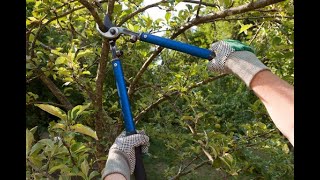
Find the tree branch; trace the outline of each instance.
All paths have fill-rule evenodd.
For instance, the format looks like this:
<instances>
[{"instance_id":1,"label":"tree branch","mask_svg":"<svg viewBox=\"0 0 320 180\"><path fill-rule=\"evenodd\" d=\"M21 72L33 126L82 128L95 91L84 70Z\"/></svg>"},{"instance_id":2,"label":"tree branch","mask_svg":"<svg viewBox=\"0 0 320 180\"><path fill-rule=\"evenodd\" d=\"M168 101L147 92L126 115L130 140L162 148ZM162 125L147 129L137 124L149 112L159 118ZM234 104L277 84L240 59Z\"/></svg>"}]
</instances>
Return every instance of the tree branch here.
<instances>
[{"instance_id":1,"label":"tree branch","mask_svg":"<svg viewBox=\"0 0 320 180\"><path fill-rule=\"evenodd\" d=\"M259 16L255 17L247 17L231 18L219 18L212 21L212 22L217 21L228 21L237 20L252 19L256 19L271 18L283 18L294 19L294 17L292 16Z\"/></svg>"},{"instance_id":2,"label":"tree branch","mask_svg":"<svg viewBox=\"0 0 320 180\"><path fill-rule=\"evenodd\" d=\"M260 30L265 22L262 22L262 23L259 27L257 31L251 40L250 39L249 46L251 45L253 41L257 36L260 31Z\"/></svg>"},{"instance_id":3,"label":"tree branch","mask_svg":"<svg viewBox=\"0 0 320 180\"><path fill-rule=\"evenodd\" d=\"M180 94L182 92L176 91L172 91L174 92L169 92L165 94L160 98L143 110L137 115L136 115L134 119L136 124L138 123L142 116L161 103L173 96L176 95ZM207 79L197 83L196 84L191 86L187 88L187 92L193 89L202 85L208 84L208 83L223 77L227 75L228 74L223 74L215 77L211 77Z\"/></svg>"},{"instance_id":4,"label":"tree branch","mask_svg":"<svg viewBox=\"0 0 320 180\"><path fill-rule=\"evenodd\" d=\"M63 144L67 149L71 160L74 167L77 167L77 165L72 155L70 150L70 146L61 138L61 141Z\"/></svg>"},{"instance_id":5,"label":"tree branch","mask_svg":"<svg viewBox=\"0 0 320 180\"><path fill-rule=\"evenodd\" d=\"M42 174L48 178L50 180L54 180L54 178L47 172L42 172L42 170L41 170L35 166L33 164L28 158L27 161L27 165L30 165L33 170L34 168L34 172L35 171Z\"/></svg>"},{"instance_id":6,"label":"tree branch","mask_svg":"<svg viewBox=\"0 0 320 180\"><path fill-rule=\"evenodd\" d=\"M162 0L162 1L148 5L144 7L139 9L132 13L124 17L123 18L117 25L119 28L122 25L128 20L139 13L144 11L150 8L157 6L162 3L165 2L166 2L166 0Z\"/></svg>"},{"instance_id":7,"label":"tree branch","mask_svg":"<svg viewBox=\"0 0 320 180\"><path fill-rule=\"evenodd\" d=\"M210 160L206 160L202 162L193 168L189 169L189 170L184 172L180 172L176 175L173 177L169 179L171 180L175 180L184 175L188 174L197 169L201 167L209 162L210 162Z\"/></svg>"},{"instance_id":8,"label":"tree branch","mask_svg":"<svg viewBox=\"0 0 320 180\"><path fill-rule=\"evenodd\" d=\"M209 3L205 2L201 2L202 5L213 7L218 7L218 5L216 4ZM199 4L199 1L191 0L183 0L182 2L192 3L197 4Z\"/></svg>"},{"instance_id":9,"label":"tree branch","mask_svg":"<svg viewBox=\"0 0 320 180\"><path fill-rule=\"evenodd\" d=\"M201 8L202 0L200 0L199 3L198 10L197 8L196 18L200 17L199 16L200 8Z\"/></svg>"},{"instance_id":10,"label":"tree branch","mask_svg":"<svg viewBox=\"0 0 320 180\"><path fill-rule=\"evenodd\" d=\"M106 39L104 39L102 46L100 61L98 67L96 79L96 102L99 109L102 109L102 105L103 89L103 85L105 81L106 71L106 67L109 50L110 49L109 45L109 41Z\"/></svg>"},{"instance_id":11,"label":"tree branch","mask_svg":"<svg viewBox=\"0 0 320 180\"><path fill-rule=\"evenodd\" d=\"M174 39L175 38L182 33L193 26L209 22L211 22L216 19L221 18L222 18L233 15L247 12L256 9L280 2L285 0L257 0L259 1L249 3L236 7L235 7L221 11L218 12L213 15L210 15L201 17L197 17L192 20L184 25L176 32L170 37L170 39ZM137 73L129 87L128 92L129 98L133 93L136 85L139 80L148 67L155 57L157 57L164 48L162 47L158 47L154 52L145 62Z\"/></svg>"},{"instance_id":12,"label":"tree branch","mask_svg":"<svg viewBox=\"0 0 320 180\"><path fill-rule=\"evenodd\" d=\"M220 11L212 15L209 15L198 18L194 18L194 19L187 23L183 26L176 32L172 35L173 38L177 37L180 34L186 30L193 26L210 22L214 21L216 19L220 18L224 18L228 16L234 15L247 12L253 10L257 9L273 4L284 1L285 0L257 0L257 1L238 6L239 7L235 7Z\"/></svg>"},{"instance_id":13,"label":"tree branch","mask_svg":"<svg viewBox=\"0 0 320 180\"><path fill-rule=\"evenodd\" d=\"M78 0L81 4L87 8L93 17L95 21L98 25L100 30L104 32L106 32L106 29L103 23L95 9L87 0Z\"/></svg>"},{"instance_id":14,"label":"tree branch","mask_svg":"<svg viewBox=\"0 0 320 180\"><path fill-rule=\"evenodd\" d=\"M108 12L107 12L110 18L111 18L111 16L113 12L114 8L115 0L109 0L108 3Z\"/></svg>"},{"instance_id":15,"label":"tree branch","mask_svg":"<svg viewBox=\"0 0 320 180\"><path fill-rule=\"evenodd\" d=\"M46 76L40 69L38 72L39 73L39 77L41 80L49 89L53 94L59 101L60 102L65 106L67 110L71 110L73 107L73 106L64 95L51 80L47 77Z\"/></svg>"}]
</instances>

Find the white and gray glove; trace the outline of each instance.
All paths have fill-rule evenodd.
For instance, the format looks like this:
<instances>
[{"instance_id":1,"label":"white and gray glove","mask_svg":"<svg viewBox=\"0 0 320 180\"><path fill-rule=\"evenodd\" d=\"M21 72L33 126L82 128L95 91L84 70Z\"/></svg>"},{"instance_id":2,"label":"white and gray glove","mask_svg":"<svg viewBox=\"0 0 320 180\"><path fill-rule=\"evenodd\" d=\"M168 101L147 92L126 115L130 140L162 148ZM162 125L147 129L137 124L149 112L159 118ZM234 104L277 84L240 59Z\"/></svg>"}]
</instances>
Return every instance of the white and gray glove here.
<instances>
[{"instance_id":1,"label":"white and gray glove","mask_svg":"<svg viewBox=\"0 0 320 180\"><path fill-rule=\"evenodd\" d=\"M145 133L143 130L141 131L136 131L139 133L127 136L126 137L125 132L121 133L116 139L114 143L110 148L106 165L102 172L102 179L103 179L108 175L115 173L119 173L121 174L128 180L130 179L130 174L133 174L135 167L136 160L135 155L135 147L137 147L141 145L142 153L147 153L148 151L149 142L149 138Z\"/></svg>"},{"instance_id":2,"label":"white and gray glove","mask_svg":"<svg viewBox=\"0 0 320 180\"><path fill-rule=\"evenodd\" d=\"M223 73L233 73L240 77L244 81L246 85L250 88L251 81L255 75L259 72L263 70L268 70L268 68L258 59L254 53L254 51L251 47L244 44L239 41L227 39L213 43L211 49L216 55L216 57L210 61L209 60L208 66L208 70L215 71Z\"/></svg>"}]
</instances>

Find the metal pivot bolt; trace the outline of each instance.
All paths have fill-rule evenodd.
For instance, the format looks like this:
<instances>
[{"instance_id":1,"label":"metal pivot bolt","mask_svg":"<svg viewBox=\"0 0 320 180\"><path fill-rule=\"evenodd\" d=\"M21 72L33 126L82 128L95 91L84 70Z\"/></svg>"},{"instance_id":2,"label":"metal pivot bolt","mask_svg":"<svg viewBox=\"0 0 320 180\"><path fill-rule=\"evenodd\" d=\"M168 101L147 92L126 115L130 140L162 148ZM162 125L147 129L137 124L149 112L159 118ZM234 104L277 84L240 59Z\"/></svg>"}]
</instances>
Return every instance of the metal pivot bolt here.
<instances>
[{"instance_id":1,"label":"metal pivot bolt","mask_svg":"<svg viewBox=\"0 0 320 180\"><path fill-rule=\"evenodd\" d=\"M110 34L114 35L116 32L114 29L110 29Z\"/></svg>"},{"instance_id":2,"label":"metal pivot bolt","mask_svg":"<svg viewBox=\"0 0 320 180\"><path fill-rule=\"evenodd\" d=\"M133 34L130 39L131 44L132 43L135 43L137 40L137 36L133 36Z\"/></svg>"},{"instance_id":3,"label":"metal pivot bolt","mask_svg":"<svg viewBox=\"0 0 320 180\"><path fill-rule=\"evenodd\" d=\"M144 35L144 38L147 38L147 35Z\"/></svg>"},{"instance_id":4,"label":"metal pivot bolt","mask_svg":"<svg viewBox=\"0 0 320 180\"><path fill-rule=\"evenodd\" d=\"M114 63L114 67L118 66L117 65L117 63Z\"/></svg>"},{"instance_id":5,"label":"metal pivot bolt","mask_svg":"<svg viewBox=\"0 0 320 180\"><path fill-rule=\"evenodd\" d=\"M121 50L117 50L116 53L117 57L119 57L123 55L123 51Z\"/></svg>"}]
</instances>

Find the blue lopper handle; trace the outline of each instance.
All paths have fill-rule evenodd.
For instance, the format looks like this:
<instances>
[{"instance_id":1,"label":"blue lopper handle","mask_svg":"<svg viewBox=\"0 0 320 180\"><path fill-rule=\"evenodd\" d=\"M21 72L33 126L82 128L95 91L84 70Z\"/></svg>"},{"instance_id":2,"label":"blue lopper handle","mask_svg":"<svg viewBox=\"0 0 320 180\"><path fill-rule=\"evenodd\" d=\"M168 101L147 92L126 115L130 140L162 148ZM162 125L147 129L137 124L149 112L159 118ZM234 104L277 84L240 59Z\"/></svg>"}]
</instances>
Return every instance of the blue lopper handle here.
<instances>
[{"instance_id":1,"label":"blue lopper handle","mask_svg":"<svg viewBox=\"0 0 320 180\"><path fill-rule=\"evenodd\" d=\"M140 40L146 42L153 44L154 44L167 48L175 50L182 52L198 57L210 60L215 56L214 52L211 51L207 49L201 48L188 44L173 40L162 37L157 36L146 33L141 33L139 37Z\"/></svg>"}]
</instances>

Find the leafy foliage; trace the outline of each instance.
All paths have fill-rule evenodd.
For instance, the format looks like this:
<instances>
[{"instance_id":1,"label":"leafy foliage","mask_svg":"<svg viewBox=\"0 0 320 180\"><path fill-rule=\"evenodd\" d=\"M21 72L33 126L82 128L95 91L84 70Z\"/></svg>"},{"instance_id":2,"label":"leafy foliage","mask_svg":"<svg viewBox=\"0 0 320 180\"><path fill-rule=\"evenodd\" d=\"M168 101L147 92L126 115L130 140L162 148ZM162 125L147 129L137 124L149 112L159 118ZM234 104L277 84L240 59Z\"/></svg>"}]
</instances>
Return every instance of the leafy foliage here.
<instances>
[{"instance_id":1,"label":"leafy foliage","mask_svg":"<svg viewBox=\"0 0 320 180\"><path fill-rule=\"evenodd\" d=\"M223 179L293 179L293 150L289 143L276 128L260 100L234 75L220 76L216 73L206 71L207 60L196 58L173 50L165 49L158 54L159 49L155 46L144 42L129 43L129 37L120 37L117 41L117 48L124 51L122 63L126 82L128 87L133 115L138 122L137 129L144 129L150 137L151 145L149 154L144 158L147 175L153 179L161 178L184 179L217 177ZM26 142L26 173L28 179L41 179L45 178L68 179L75 177L82 179L98 179L107 155L106 151L123 128L122 118L111 63L110 52L106 52L109 46L96 30L96 18L102 19L109 6L104 0L99 8L93 0L86 1L99 16L95 18L82 1L52 0L26 0L26 38L27 42L26 67L27 88L26 95L27 117ZM224 10L251 2L247 0L232 0L207 1L200 6L194 3L187 3L185 9L176 10L176 6L183 1L160 1L153 10L160 8L167 11L162 18L153 19L142 11L136 14L134 12L144 7L143 0L135 1L122 0L115 1L111 18L114 23L134 31L155 33L161 31L163 36L204 48L210 48L211 43L223 39L237 39L254 47L257 57L276 74L293 85L294 81L294 42L293 1L285 1L247 12L214 19L183 29L198 18L202 18Z\"/></svg>"}]
</instances>

